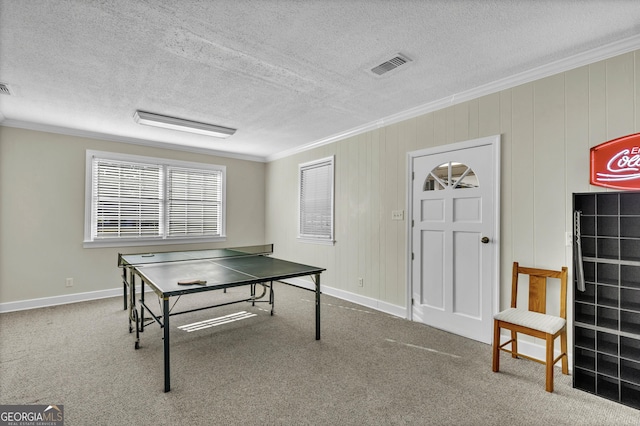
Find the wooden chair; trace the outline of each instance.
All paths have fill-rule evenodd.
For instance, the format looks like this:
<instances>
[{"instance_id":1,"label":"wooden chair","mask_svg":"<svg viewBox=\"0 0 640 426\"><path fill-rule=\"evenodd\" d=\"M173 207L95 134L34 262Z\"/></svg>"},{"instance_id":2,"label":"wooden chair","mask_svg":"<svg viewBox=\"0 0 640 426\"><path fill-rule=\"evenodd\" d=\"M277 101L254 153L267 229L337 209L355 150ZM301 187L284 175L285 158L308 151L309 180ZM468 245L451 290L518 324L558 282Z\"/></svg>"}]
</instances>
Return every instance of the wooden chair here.
<instances>
[{"instance_id":1,"label":"wooden chair","mask_svg":"<svg viewBox=\"0 0 640 426\"><path fill-rule=\"evenodd\" d=\"M519 357L529 359L546 365L546 391L553 392L553 367L562 358L562 374L568 374L567 340L566 306L567 292L567 267L562 267L561 271L531 268L519 266L518 262L513 262L511 307L494 316L494 329L492 371L499 372L499 359L501 350L512 354L513 359ZM518 353L517 344L517 333L523 333L546 341L546 359L542 360ZM560 316L546 315L546 300L547 278L556 278L560 280ZM529 288L528 309L516 306L517 302L518 278L520 274L529 275ZM511 339L500 345L500 332L503 328L511 331ZM554 340L560 336L561 348L561 354L554 360ZM511 350L504 347L511 343Z\"/></svg>"}]
</instances>

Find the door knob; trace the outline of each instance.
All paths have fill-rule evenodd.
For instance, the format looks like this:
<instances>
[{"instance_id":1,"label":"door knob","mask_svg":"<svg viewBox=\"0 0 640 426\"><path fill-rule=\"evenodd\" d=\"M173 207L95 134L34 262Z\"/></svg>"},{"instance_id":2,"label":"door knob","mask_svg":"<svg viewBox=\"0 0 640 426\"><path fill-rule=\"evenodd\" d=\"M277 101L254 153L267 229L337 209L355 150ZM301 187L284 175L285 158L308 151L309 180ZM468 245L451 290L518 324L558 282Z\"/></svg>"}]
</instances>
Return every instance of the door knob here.
<instances>
[{"instance_id":1,"label":"door knob","mask_svg":"<svg viewBox=\"0 0 640 426\"><path fill-rule=\"evenodd\" d=\"M489 241L489 238L485 236L486 237L482 237L481 240L482 243L485 244L489 243L490 239Z\"/></svg>"}]
</instances>

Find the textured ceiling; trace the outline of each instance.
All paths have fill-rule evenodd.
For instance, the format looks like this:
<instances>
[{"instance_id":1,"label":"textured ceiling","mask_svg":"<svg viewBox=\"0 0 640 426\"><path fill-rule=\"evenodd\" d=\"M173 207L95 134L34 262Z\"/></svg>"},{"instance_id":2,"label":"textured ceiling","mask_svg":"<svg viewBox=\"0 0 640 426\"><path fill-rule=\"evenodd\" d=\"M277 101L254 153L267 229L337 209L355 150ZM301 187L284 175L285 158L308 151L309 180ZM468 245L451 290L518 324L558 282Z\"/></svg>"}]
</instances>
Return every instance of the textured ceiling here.
<instances>
[{"instance_id":1,"label":"textured ceiling","mask_svg":"<svg viewBox=\"0 0 640 426\"><path fill-rule=\"evenodd\" d=\"M0 119L5 125L79 134L200 151L222 152L243 158L268 159L382 122L392 116L438 101L625 40L640 46L640 0L579 1L567 0L542 1L524 0L485 1L333 0L222 0L218 1L174 0L0 0L0 81L10 86L12 95L0 94ZM238 132L227 140L137 125L132 117L136 109L237 128ZM370 69L401 52L413 61L383 76L374 75Z\"/></svg>"}]
</instances>

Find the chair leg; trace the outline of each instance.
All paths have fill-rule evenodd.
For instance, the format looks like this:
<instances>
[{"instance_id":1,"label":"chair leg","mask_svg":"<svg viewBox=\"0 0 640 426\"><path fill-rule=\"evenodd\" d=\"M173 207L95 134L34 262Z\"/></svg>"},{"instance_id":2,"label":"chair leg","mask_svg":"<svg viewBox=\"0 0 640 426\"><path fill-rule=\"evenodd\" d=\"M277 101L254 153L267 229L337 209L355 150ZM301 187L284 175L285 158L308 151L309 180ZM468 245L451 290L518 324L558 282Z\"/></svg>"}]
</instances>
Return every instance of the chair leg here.
<instances>
[{"instance_id":1,"label":"chair leg","mask_svg":"<svg viewBox=\"0 0 640 426\"><path fill-rule=\"evenodd\" d=\"M568 369L568 363L567 342L567 335L566 330L560 335L561 345L561 350L564 355L562 358L562 373L566 375L568 375L569 374Z\"/></svg>"},{"instance_id":2,"label":"chair leg","mask_svg":"<svg viewBox=\"0 0 640 426\"><path fill-rule=\"evenodd\" d=\"M517 335L518 334L514 331L511 331L511 337L512 341L511 346L512 354L512 358L518 358Z\"/></svg>"},{"instance_id":3,"label":"chair leg","mask_svg":"<svg viewBox=\"0 0 640 426\"><path fill-rule=\"evenodd\" d=\"M553 392L554 387L553 382L553 370L554 366L553 362L554 350L554 340L553 335L547 333L546 338L546 392Z\"/></svg>"},{"instance_id":4,"label":"chair leg","mask_svg":"<svg viewBox=\"0 0 640 426\"><path fill-rule=\"evenodd\" d=\"M493 343L492 372L499 372L499 364L500 348L499 350L500 342L500 328L498 324L498 321L494 320L494 330Z\"/></svg>"}]
</instances>

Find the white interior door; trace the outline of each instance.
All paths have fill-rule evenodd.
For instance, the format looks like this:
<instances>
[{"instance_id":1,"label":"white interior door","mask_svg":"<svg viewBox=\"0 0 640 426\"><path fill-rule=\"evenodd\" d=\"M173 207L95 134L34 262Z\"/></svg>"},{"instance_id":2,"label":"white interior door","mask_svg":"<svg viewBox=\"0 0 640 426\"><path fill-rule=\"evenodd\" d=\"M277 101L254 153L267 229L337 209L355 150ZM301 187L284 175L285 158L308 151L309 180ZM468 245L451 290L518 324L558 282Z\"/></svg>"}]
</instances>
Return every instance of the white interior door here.
<instances>
[{"instance_id":1,"label":"white interior door","mask_svg":"<svg viewBox=\"0 0 640 426\"><path fill-rule=\"evenodd\" d=\"M412 318L431 326L486 343L491 343L492 333L492 318L499 295L498 271L499 253L498 237L499 227L499 135L421 151L410 154L412 176L411 201L411 274Z\"/></svg>"}]
</instances>

